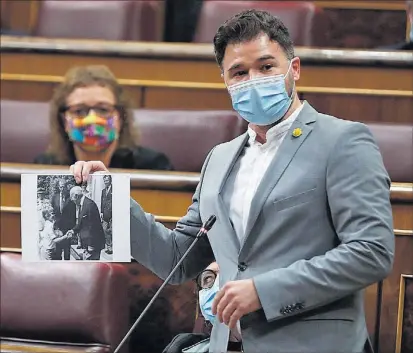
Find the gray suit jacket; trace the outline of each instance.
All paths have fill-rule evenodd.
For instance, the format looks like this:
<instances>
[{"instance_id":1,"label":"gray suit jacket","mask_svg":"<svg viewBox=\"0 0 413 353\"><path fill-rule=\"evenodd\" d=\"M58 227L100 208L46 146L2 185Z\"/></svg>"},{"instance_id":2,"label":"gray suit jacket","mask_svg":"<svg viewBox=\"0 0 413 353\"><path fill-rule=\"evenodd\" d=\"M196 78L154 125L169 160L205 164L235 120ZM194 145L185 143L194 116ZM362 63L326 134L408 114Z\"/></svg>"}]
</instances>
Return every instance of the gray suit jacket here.
<instances>
[{"instance_id":1,"label":"gray suit jacket","mask_svg":"<svg viewBox=\"0 0 413 353\"><path fill-rule=\"evenodd\" d=\"M152 215L145 213L137 203L131 200L131 234L132 256L160 277L165 278L191 243L203 222L214 213L218 219L207 236L198 243L173 279L176 284L193 278L215 258L220 267L220 287L228 281L253 278L263 309L244 316L241 321L244 351L253 353L328 352L362 352L367 336L363 303L363 288L386 277L392 268L394 249L394 240L389 188L390 181L377 146L366 126L360 123L346 121L318 113L307 103L305 105L281 145L262 180L253 199L244 242L240 243L231 224L222 197L223 188L233 165L247 142L247 134L215 147L208 156L202 170L201 179L187 213L178 223L176 229L171 231L155 221ZM213 327L210 352L217 353L225 352L229 333L228 327L218 322ZM296 127L302 130L301 136L293 137L292 132Z\"/></svg>"}]
</instances>

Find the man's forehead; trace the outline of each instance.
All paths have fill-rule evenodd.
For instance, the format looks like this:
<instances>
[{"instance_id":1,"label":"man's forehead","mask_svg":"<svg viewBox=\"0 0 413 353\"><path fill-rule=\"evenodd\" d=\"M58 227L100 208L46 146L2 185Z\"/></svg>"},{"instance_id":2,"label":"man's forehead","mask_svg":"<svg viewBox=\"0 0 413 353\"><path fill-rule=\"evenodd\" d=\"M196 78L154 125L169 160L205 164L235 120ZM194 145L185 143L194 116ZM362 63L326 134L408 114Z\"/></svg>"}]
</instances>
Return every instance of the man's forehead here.
<instances>
[{"instance_id":1,"label":"man's forehead","mask_svg":"<svg viewBox=\"0 0 413 353\"><path fill-rule=\"evenodd\" d=\"M264 58L273 58L278 61L280 61L284 58L286 58L284 51L280 45L276 42L271 40L268 36L263 34L249 41L229 44L226 49L223 61L223 66L226 71L235 65L245 62L254 62Z\"/></svg>"},{"instance_id":2,"label":"man's forehead","mask_svg":"<svg viewBox=\"0 0 413 353\"><path fill-rule=\"evenodd\" d=\"M70 192L72 196L73 195L78 195L82 194L82 190L81 187L77 186L75 187L73 187Z\"/></svg>"}]
</instances>

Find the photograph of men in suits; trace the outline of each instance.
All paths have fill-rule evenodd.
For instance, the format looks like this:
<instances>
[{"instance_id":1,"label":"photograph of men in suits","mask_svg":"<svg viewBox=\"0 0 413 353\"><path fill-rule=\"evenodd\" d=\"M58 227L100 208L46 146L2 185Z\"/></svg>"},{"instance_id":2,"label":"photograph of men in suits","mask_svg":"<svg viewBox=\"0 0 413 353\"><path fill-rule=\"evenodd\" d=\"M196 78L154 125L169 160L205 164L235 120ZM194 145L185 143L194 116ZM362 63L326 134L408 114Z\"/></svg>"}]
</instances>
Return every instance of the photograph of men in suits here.
<instances>
[{"instance_id":1,"label":"photograph of men in suits","mask_svg":"<svg viewBox=\"0 0 413 353\"><path fill-rule=\"evenodd\" d=\"M112 243L112 177L109 175L103 175L103 180L106 187L102 190L101 197L101 214L102 224L105 234L105 238L106 242L105 247L106 247L105 252L110 255L113 254Z\"/></svg>"},{"instance_id":2,"label":"photograph of men in suits","mask_svg":"<svg viewBox=\"0 0 413 353\"><path fill-rule=\"evenodd\" d=\"M370 347L364 307L364 289L387 277L392 270L395 248L390 191L391 182L375 139L367 126L359 122L341 119L319 112L306 101L300 101L297 89L302 67L288 30L278 17L262 10L246 10L232 17L219 27L214 38L214 53L234 109L249 124L246 132L232 140L215 146L206 157L192 201L187 212L172 231L160 223L132 199L130 203L131 252L133 258L162 278L166 278L192 244L205 221L213 214L218 219L206 237L201 237L169 282L176 285L192 279L215 259L219 267L219 288L212 302L211 313L214 317L209 353L227 353L231 329L242 339L242 350L246 353L284 353L289 352L312 353L355 353L368 352ZM77 161L71 168L77 183L87 181L91 172L109 172L101 161Z\"/></svg>"},{"instance_id":3,"label":"photograph of men in suits","mask_svg":"<svg viewBox=\"0 0 413 353\"><path fill-rule=\"evenodd\" d=\"M76 225L73 229L74 233L79 236L81 244L84 249L83 256L83 260L100 260L101 251L105 246L105 234L101 223L101 219L98 208L95 202L86 196L85 196L81 187L79 186L75 186L70 191L70 198L75 205L75 213Z\"/></svg>"}]
</instances>

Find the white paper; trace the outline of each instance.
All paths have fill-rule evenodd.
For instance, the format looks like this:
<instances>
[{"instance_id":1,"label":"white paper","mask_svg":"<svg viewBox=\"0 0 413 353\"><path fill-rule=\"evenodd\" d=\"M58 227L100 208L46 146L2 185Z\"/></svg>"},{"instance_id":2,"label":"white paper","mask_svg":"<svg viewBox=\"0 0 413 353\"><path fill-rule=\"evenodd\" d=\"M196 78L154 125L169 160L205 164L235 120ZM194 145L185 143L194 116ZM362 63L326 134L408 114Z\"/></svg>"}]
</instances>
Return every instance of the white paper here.
<instances>
[{"instance_id":1,"label":"white paper","mask_svg":"<svg viewBox=\"0 0 413 353\"><path fill-rule=\"evenodd\" d=\"M83 185L76 185L73 175L67 174L21 174L21 229L22 259L29 262L50 261L131 262L130 239L130 176L126 174L108 174L99 173L90 176L88 182ZM106 175L111 175L112 207L107 196L106 210L112 209L111 217L112 231L112 249L110 249L110 221L106 221L101 218L103 209L101 203L102 191L109 195L110 189L103 181ZM70 234L73 227L73 233L70 238L62 242L60 237ZM70 260L64 259L65 248L67 254L70 250ZM110 211L106 211L104 218L110 219ZM81 191L77 188L72 188L81 186ZM109 184L111 179L107 178ZM70 195L72 189L72 198Z\"/></svg>"}]
</instances>

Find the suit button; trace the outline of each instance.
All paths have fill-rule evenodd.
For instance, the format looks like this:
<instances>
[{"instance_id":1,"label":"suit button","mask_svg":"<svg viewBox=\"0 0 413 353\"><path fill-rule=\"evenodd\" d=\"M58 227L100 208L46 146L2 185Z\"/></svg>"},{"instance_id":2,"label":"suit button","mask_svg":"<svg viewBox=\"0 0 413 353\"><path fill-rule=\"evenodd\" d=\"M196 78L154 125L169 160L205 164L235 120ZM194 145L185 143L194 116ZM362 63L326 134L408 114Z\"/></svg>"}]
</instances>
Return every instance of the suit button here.
<instances>
[{"instance_id":1,"label":"suit button","mask_svg":"<svg viewBox=\"0 0 413 353\"><path fill-rule=\"evenodd\" d=\"M245 271L247 269L247 265L243 262L242 262L238 264L238 270L241 271Z\"/></svg>"}]
</instances>

